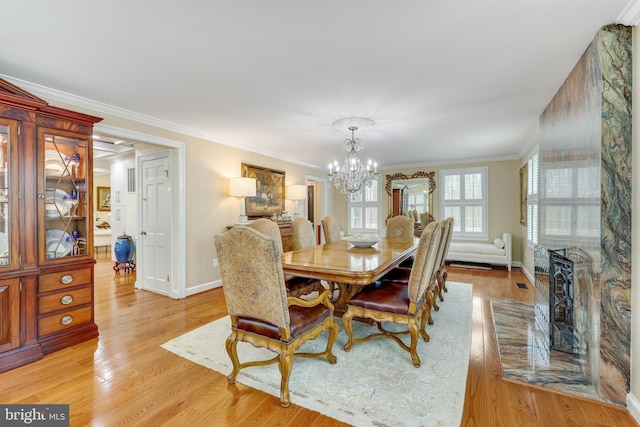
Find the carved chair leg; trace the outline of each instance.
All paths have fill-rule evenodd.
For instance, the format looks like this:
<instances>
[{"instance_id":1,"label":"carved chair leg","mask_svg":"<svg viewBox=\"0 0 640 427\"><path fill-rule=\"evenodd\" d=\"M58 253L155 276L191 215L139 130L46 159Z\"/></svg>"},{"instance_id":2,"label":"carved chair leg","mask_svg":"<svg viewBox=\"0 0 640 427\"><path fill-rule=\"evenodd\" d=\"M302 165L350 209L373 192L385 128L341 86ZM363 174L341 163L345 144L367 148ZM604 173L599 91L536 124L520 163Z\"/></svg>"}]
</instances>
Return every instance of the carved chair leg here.
<instances>
[{"instance_id":1,"label":"carved chair leg","mask_svg":"<svg viewBox=\"0 0 640 427\"><path fill-rule=\"evenodd\" d=\"M290 400L289 387L289 380L293 363L294 356L293 352L289 349L284 349L280 355L279 362L279 368L281 375L280 399L283 407L287 407L291 404Z\"/></svg>"},{"instance_id":2,"label":"carved chair leg","mask_svg":"<svg viewBox=\"0 0 640 427\"><path fill-rule=\"evenodd\" d=\"M433 306L433 298L427 293L426 299L425 299L427 303L427 308L426 312L427 320L429 325L433 325L434 321L431 315L431 311Z\"/></svg>"},{"instance_id":3,"label":"carved chair leg","mask_svg":"<svg viewBox=\"0 0 640 427\"><path fill-rule=\"evenodd\" d=\"M353 314L349 309L342 317L343 326L346 332L348 337L348 341L344 346L344 351L349 352L354 343L354 336L352 326L352 322Z\"/></svg>"},{"instance_id":4,"label":"carved chair leg","mask_svg":"<svg viewBox=\"0 0 640 427\"><path fill-rule=\"evenodd\" d=\"M332 352L332 348L338 335L339 329L337 324L334 320L331 325L329 325L328 331L329 335L328 337L326 350L327 354L327 359L330 364L336 364L337 360L336 356Z\"/></svg>"},{"instance_id":5,"label":"carved chair leg","mask_svg":"<svg viewBox=\"0 0 640 427\"><path fill-rule=\"evenodd\" d=\"M444 301L443 294L442 296L442 291L444 284L444 280L442 275L441 275L439 271L436 276L438 285L437 283L436 291L440 301Z\"/></svg>"},{"instance_id":6,"label":"carved chair leg","mask_svg":"<svg viewBox=\"0 0 640 427\"><path fill-rule=\"evenodd\" d=\"M444 292L448 292L448 290L446 286L446 283L448 275L448 270L447 272L446 268L443 274L443 278L442 289Z\"/></svg>"},{"instance_id":7,"label":"carved chair leg","mask_svg":"<svg viewBox=\"0 0 640 427\"><path fill-rule=\"evenodd\" d=\"M419 330L416 319L409 320L408 326L410 334L411 339L410 348L410 352L414 367L420 367L420 359L417 353L417 347L419 332Z\"/></svg>"},{"instance_id":8,"label":"carved chair leg","mask_svg":"<svg viewBox=\"0 0 640 427\"><path fill-rule=\"evenodd\" d=\"M233 367L232 371L227 377L229 383L231 384L235 383L235 380L240 370L240 364L238 359L237 350L237 345L236 334L234 330L228 337L226 341L226 350L231 360Z\"/></svg>"},{"instance_id":9,"label":"carved chair leg","mask_svg":"<svg viewBox=\"0 0 640 427\"><path fill-rule=\"evenodd\" d=\"M420 334L422 335L423 339L426 343L430 341L430 337L426 330L427 317L426 314L428 309L428 305L426 301L422 303L422 309L420 329Z\"/></svg>"}]
</instances>

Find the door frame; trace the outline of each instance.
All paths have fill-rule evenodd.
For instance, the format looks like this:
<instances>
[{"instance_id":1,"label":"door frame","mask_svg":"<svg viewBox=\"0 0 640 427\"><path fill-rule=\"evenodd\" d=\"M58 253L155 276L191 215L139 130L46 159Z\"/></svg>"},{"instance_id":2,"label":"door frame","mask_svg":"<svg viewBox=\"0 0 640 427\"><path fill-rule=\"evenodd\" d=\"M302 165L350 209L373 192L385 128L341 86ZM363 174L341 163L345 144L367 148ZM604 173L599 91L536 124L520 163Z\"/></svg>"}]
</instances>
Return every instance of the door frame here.
<instances>
[{"instance_id":1,"label":"door frame","mask_svg":"<svg viewBox=\"0 0 640 427\"><path fill-rule=\"evenodd\" d=\"M321 222L323 218L327 216L327 208L329 188L328 183L328 179L324 177L320 177L311 175L305 175L305 185L308 185L309 181L320 182L323 186L322 196L320 202L321 206L320 207L320 218L316 219L315 226L321 226ZM321 242L323 238L321 231L320 236ZM317 198L317 193L315 193L313 198ZM314 230L314 234L317 232Z\"/></svg>"},{"instance_id":2,"label":"door frame","mask_svg":"<svg viewBox=\"0 0 640 427\"><path fill-rule=\"evenodd\" d=\"M185 189L186 157L185 152L187 145L183 142L98 123L94 127L95 133L103 133L127 140L152 144L169 148L171 173L177 178L173 181L177 187L177 196L173 208L174 223L177 229L172 229L172 241L171 254L172 264L176 266L176 270L172 268L170 280L172 284L177 284L177 288L172 290L170 297L177 299L186 298L186 200ZM137 191L138 214L140 215L141 193ZM136 156L136 168L140 171L137 154ZM140 224L140 219L138 215L138 228ZM140 176L137 181L140 182Z\"/></svg>"}]
</instances>

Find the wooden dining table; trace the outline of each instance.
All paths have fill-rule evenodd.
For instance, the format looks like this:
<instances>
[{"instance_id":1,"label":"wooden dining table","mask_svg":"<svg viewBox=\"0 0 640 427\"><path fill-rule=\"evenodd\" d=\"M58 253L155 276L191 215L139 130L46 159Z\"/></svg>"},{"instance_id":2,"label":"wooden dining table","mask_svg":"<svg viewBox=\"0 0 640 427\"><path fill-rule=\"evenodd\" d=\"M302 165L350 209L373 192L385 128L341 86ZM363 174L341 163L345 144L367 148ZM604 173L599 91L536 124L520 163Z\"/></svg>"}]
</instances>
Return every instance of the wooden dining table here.
<instances>
[{"instance_id":1,"label":"wooden dining table","mask_svg":"<svg viewBox=\"0 0 640 427\"><path fill-rule=\"evenodd\" d=\"M284 274L313 278L337 284L338 294L334 301L337 315L341 315L346 309L347 301L365 286L374 283L392 269L415 253L417 246L418 238L383 238L370 248L359 248L352 245L346 240L338 241L283 253L281 257Z\"/></svg>"}]
</instances>

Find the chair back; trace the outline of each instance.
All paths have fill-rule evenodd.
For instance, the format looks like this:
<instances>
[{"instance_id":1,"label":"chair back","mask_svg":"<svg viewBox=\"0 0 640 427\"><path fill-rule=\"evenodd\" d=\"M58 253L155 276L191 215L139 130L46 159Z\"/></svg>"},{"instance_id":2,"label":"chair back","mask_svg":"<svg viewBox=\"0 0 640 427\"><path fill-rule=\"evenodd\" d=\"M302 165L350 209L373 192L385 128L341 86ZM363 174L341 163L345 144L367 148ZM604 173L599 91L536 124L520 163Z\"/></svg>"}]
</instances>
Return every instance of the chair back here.
<instances>
[{"instance_id":1,"label":"chair back","mask_svg":"<svg viewBox=\"0 0 640 427\"><path fill-rule=\"evenodd\" d=\"M424 212L420 214L420 222L422 229L425 229L428 224L435 221L435 218L428 212Z\"/></svg>"},{"instance_id":2,"label":"chair back","mask_svg":"<svg viewBox=\"0 0 640 427\"><path fill-rule=\"evenodd\" d=\"M452 237L453 230L454 226L454 218L449 216L446 220L447 222L447 226L445 234L443 234L444 244L444 249L442 252L441 265L445 265L446 256L448 252Z\"/></svg>"},{"instance_id":3,"label":"chair back","mask_svg":"<svg viewBox=\"0 0 640 427\"><path fill-rule=\"evenodd\" d=\"M280 228L276 223L268 219L264 218L260 218L246 226L249 227L265 235L274 239L275 244L279 254L282 254L284 252L283 248L282 239L281 235Z\"/></svg>"},{"instance_id":4,"label":"chair back","mask_svg":"<svg viewBox=\"0 0 640 427\"><path fill-rule=\"evenodd\" d=\"M413 238L414 234L414 222L412 218L403 215L399 215L388 219L387 222L386 237L391 238Z\"/></svg>"},{"instance_id":5,"label":"chair back","mask_svg":"<svg viewBox=\"0 0 640 427\"><path fill-rule=\"evenodd\" d=\"M284 277L280 257L274 239L247 227L235 227L222 234L215 237L215 243L220 269L224 295L229 315L239 317L249 317L264 321L281 328L289 328L290 321Z\"/></svg>"},{"instance_id":6,"label":"chair back","mask_svg":"<svg viewBox=\"0 0 640 427\"><path fill-rule=\"evenodd\" d=\"M313 224L305 218L300 217L295 219L292 223L292 242L293 250L303 249L309 247L316 246L316 240L313 228Z\"/></svg>"},{"instance_id":7,"label":"chair back","mask_svg":"<svg viewBox=\"0 0 640 427\"><path fill-rule=\"evenodd\" d=\"M446 243L447 236L449 232L450 222L448 218L438 222L440 223L441 229L442 237L439 244L437 257L436 262L436 269L439 269L444 261L445 256L446 252L445 253L446 247Z\"/></svg>"},{"instance_id":8,"label":"chair back","mask_svg":"<svg viewBox=\"0 0 640 427\"><path fill-rule=\"evenodd\" d=\"M440 265L436 265L442 233L442 225L437 222L432 222L426 228L421 235L409 278L408 289L408 295L411 303L418 305L427 288L432 281L436 272Z\"/></svg>"},{"instance_id":9,"label":"chair back","mask_svg":"<svg viewBox=\"0 0 640 427\"><path fill-rule=\"evenodd\" d=\"M340 231L340 226L336 218L331 216L326 216L322 221L323 231L326 243L330 243L336 241L338 241L342 239Z\"/></svg>"}]
</instances>

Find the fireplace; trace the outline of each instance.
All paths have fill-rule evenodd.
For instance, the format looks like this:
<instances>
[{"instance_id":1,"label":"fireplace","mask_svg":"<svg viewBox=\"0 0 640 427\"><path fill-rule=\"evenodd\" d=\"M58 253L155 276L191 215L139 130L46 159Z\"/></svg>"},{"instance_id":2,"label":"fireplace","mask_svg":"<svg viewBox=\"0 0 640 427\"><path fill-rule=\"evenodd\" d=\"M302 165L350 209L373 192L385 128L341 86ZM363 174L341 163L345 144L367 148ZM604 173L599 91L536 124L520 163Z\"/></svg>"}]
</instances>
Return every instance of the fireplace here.
<instances>
[{"instance_id":1,"label":"fireplace","mask_svg":"<svg viewBox=\"0 0 640 427\"><path fill-rule=\"evenodd\" d=\"M551 349L569 353L578 353L578 344L579 340L577 334L575 321L574 302L574 262L566 257L566 250L557 251L549 250L549 322L550 344Z\"/></svg>"}]
</instances>

